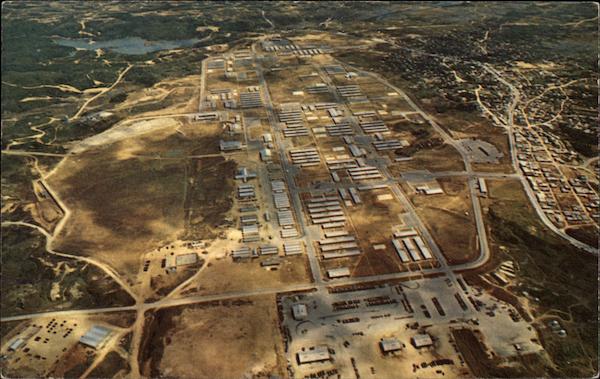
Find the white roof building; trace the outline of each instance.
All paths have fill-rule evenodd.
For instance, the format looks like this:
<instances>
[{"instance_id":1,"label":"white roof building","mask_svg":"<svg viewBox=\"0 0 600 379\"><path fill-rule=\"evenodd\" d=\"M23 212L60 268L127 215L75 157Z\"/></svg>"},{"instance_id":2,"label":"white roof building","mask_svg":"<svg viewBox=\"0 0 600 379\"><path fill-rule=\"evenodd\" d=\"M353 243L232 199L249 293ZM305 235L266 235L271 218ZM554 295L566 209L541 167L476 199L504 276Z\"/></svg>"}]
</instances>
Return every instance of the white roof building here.
<instances>
[{"instance_id":1,"label":"white roof building","mask_svg":"<svg viewBox=\"0 0 600 379\"><path fill-rule=\"evenodd\" d=\"M23 338L17 338L11 343L8 349L10 351L15 351L24 345L25 341Z\"/></svg>"},{"instance_id":2,"label":"white roof building","mask_svg":"<svg viewBox=\"0 0 600 379\"><path fill-rule=\"evenodd\" d=\"M272 154L271 150L267 148L264 148L260 150L259 155L260 153L260 158L263 162L271 160Z\"/></svg>"},{"instance_id":3,"label":"white roof building","mask_svg":"<svg viewBox=\"0 0 600 379\"><path fill-rule=\"evenodd\" d=\"M223 151L227 151L238 150L242 149L242 143L239 141L227 141L221 140L220 143L220 150Z\"/></svg>"},{"instance_id":4,"label":"white roof building","mask_svg":"<svg viewBox=\"0 0 600 379\"><path fill-rule=\"evenodd\" d=\"M327 271L327 274L329 278L337 278L350 276L350 271L348 267L340 267L342 268L331 269Z\"/></svg>"},{"instance_id":5,"label":"white roof building","mask_svg":"<svg viewBox=\"0 0 600 379\"><path fill-rule=\"evenodd\" d=\"M385 338L381 339L380 344L381 350L385 353L401 350L403 346L402 345L400 341L396 338Z\"/></svg>"},{"instance_id":6,"label":"white roof building","mask_svg":"<svg viewBox=\"0 0 600 379\"><path fill-rule=\"evenodd\" d=\"M330 355L327 346L318 346L306 351L301 351L297 353L298 364L302 364L325 361L330 359Z\"/></svg>"},{"instance_id":7,"label":"white roof building","mask_svg":"<svg viewBox=\"0 0 600 379\"><path fill-rule=\"evenodd\" d=\"M294 319L299 320L304 320L308 315L308 310L306 305L304 304L294 304L292 307L292 312Z\"/></svg>"},{"instance_id":8,"label":"white roof building","mask_svg":"<svg viewBox=\"0 0 600 379\"><path fill-rule=\"evenodd\" d=\"M111 333L111 330L102 326L94 325L81 337L79 341L83 344L91 347L97 349L104 343Z\"/></svg>"},{"instance_id":9,"label":"white roof building","mask_svg":"<svg viewBox=\"0 0 600 379\"><path fill-rule=\"evenodd\" d=\"M412 337L411 340L412 344L417 348L419 348L433 345L433 342L430 335L425 333L426 334L419 334Z\"/></svg>"}]
</instances>

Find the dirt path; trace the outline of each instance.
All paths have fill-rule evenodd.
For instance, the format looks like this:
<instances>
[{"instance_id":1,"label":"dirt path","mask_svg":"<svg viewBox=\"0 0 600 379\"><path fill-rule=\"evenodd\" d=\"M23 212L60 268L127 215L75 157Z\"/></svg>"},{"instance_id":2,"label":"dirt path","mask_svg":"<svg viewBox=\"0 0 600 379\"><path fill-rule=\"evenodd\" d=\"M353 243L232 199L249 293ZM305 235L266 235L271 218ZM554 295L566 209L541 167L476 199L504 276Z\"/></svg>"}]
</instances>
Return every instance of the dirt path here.
<instances>
[{"instance_id":1,"label":"dirt path","mask_svg":"<svg viewBox=\"0 0 600 379\"><path fill-rule=\"evenodd\" d=\"M49 143L45 143L42 139L46 136L46 132L40 128L51 124L59 120L58 118L50 117L48 122L47 122L29 127L31 128L29 129L38 133L28 136L20 137L14 139L7 145L6 150L10 150L11 147L21 145L26 143L27 141L32 139L39 143L43 145L50 145Z\"/></svg>"},{"instance_id":2,"label":"dirt path","mask_svg":"<svg viewBox=\"0 0 600 379\"><path fill-rule=\"evenodd\" d=\"M117 328L113 325L108 326L114 331L116 328L117 333L111 337L109 343L105 344L99 354L94 357L94 361L88 367L85 371L79 378L82 379L86 379L97 366L101 364L109 353L113 351L117 351L119 347L119 342L122 337L128 332L129 332L130 328Z\"/></svg>"},{"instance_id":3,"label":"dirt path","mask_svg":"<svg viewBox=\"0 0 600 379\"><path fill-rule=\"evenodd\" d=\"M139 357L141 344L144 330L145 320L145 313L144 309L138 309L136 317L136 321L132 327L132 336L131 345L130 358L129 362L131 369L129 376L133 378L141 378L143 377L140 370L139 361Z\"/></svg>"},{"instance_id":4,"label":"dirt path","mask_svg":"<svg viewBox=\"0 0 600 379\"><path fill-rule=\"evenodd\" d=\"M77 112L75 115L69 118L69 122L78 119L88 105L99 97L111 90L119 83L130 69L135 66L129 63L128 65L119 75L114 83L109 87L102 90L97 94L91 98L86 101Z\"/></svg>"},{"instance_id":5,"label":"dirt path","mask_svg":"<svg viewBox=\"0 0 600 379\"><path fill-rule=\"evenodd\" d=\"M261 10L261 12L263 19L269 23L270 24L270 28L273 29L274 29L275 25L274 24L271 20L266 17L265 12L264 10Z\"/></svg>"},{"instance_id":6,"label":"dirt path","mask_svg":"<svg viewBox=\"0 0 600 379\"><path fill-rule=\"evenodd\" d=\"M76 88L70 85L63 84L55 85L49 85L27 86L21 86L11 83L3 81L2 82L2 83L9 86L16 87L24 89L29 89L50 88L54 88L59 90L63 92L72 92L81 94L83 91Z\"/></svg>"}]
</instances>

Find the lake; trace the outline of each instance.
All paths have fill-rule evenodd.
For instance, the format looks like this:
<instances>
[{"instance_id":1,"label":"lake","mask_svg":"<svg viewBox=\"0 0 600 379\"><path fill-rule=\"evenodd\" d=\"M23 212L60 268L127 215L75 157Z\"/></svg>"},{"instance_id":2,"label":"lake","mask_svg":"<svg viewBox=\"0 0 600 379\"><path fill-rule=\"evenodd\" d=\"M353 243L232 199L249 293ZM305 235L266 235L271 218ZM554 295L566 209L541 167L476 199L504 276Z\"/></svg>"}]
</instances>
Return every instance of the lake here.
<instances>
[{"instance_id":1,"label":"lake","mask_svg":"<svg viewBox=\"0 0 600 379\"><path fill-rule=\"evenodd\" d=\"M157 51L164 50L174 49L182 47L189 47L200 41L199 39L173 40L148 41L138 37L130 37L105 41L93 41L89 39L73 39L57 37L52 39L58 45L89 50L104 49L123 54L132 55L141 55Z\"/></svg>"}]
</instances>

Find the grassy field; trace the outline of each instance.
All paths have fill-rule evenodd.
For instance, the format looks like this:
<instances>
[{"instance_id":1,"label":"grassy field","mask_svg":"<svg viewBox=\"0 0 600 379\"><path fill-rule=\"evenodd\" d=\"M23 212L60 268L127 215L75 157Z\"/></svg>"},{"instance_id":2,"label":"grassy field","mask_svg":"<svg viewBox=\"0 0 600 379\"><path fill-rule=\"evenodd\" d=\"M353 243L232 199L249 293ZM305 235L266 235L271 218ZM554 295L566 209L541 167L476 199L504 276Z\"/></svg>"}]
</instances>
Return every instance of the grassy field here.
<instances>
[{"instance_id":1,"label":"grassy field","mask_svg":"<svg viewBox=\"0 0 600 379\"><path fill-rule=\"evenodd\" d=\"M121 273L130 275L138 270L140 255L153 249L168 241L187 235L194 238L210 238L209 229L218 226L222 217L222 211L229 209L227 188L231 188L234 164L220 158L188 159L189 155L215 153L220 130L216 124L205 124L202 128L183 122L176 122L173 126L157 130L150 134L128 137L120 141L88 149L76 156L67 158L49 179L50 184L64 201L72 214L58 240L58 247L66 252L93 256L111 264ZM201 222L205 219L212 219L211 223Z\"/></svg>"},{"instance_id":2,"label":"grassy field","mask_svg":"<svg viewBox=\"0 0 600 379\"><path fill-rule=\"evenodd\" d=\"M219 227L223 224L227 212L231 209L234 187L234 175L237 164L233 161L219 157L214 158L192 159L187 167L190 179L187 187L184 208L185 216L185 239L211 239L217 237Z\"/></svg>"},{"instance_id":3,"label":"grassy field","mask_svg":"<svg viewBox=\"0 0 600 379\"><path fill-rule=\"evenodd\" d=\"M597 258L579 251L555 235L541 224L526 197L518 181L498 181L488 180L490 198L483 203L489 209L485 215L493 254L499 254L501 248L520 268L517 274L518 284L509 290L518 296L523 296L524 291L539 300L530 303L533 308L533 316L537 319L546 316L558 317L569 332L567 338L549 338L546 332L541 333L544 345L556 367L555 376L570 377L580 377L591 376L598 369L598 322L597 318L598 300L597 273ZM545 329L543 322L539 321L538 328Z\"/></svg>"},{"instance_id":4,"label":"grassy field","mask_svg":"<svg viewBox=\"0 0 600 379\"><path fill-rule=\"evenodd\" d=\"M172 161L128 159L120 161L107 161L105 152L101 149L96 151L85 153L74 159L67 160L60 171L50 179L50 183L56 188L68 207L73 210L71 217L58 239L58 248L66 252L97 257L115 267L119 272L129 274L137 269L139 255L165 240L175 239L183 230L183 204L185 173L185 163L178 161ZM90 181L90 173L94 173L94 180Z\"/></svg>"}]
</instances>

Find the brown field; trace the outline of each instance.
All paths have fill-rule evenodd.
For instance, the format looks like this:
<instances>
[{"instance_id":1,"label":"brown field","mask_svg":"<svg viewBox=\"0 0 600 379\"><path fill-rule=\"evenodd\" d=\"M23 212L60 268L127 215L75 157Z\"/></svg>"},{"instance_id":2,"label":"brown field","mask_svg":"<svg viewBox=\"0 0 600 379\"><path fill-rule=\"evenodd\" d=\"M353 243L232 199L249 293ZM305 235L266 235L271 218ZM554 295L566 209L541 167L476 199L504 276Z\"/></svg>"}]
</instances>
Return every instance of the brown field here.
<instances>
[{"instance_id":1,"label":"brown field","mask_svg":"<svg viewBox=\"0 0 600 379\"><path fill-rule=\"evenodd\" d=\"M378 98L384 96L386 96L387 92L391 92L388 87L374 80L369 78L366 78L356 81L353 77L348 84L358 84L364 94L370 97ZM366 81L365 79L370 79Z\"/></svg>"},{"instance_id":2,"label":"brown field","mask_svg":"<svg viewBox=\"0 0 600 379\"><path fill-rule=\"evenodd\" d=\"M319 166L309 167L300 168L295 178L296 185L299 187L309 186L316 183L329 181L331 177L327 169L326 169L323 164Z\"/></svg>"},{"instance_id":3,"label":"brown field","mask_svg":"<svg viewBox=\"0 0 600 379\"><path fill-rule=\"evenodd\" d=\"M220 71L220 72L211 73L206 75L206 94L209 94L211 90L225 89L238 90L240 87L233 81L226 78L224 72Z\"/></svg>"},{"instance_id":4,"label":"brown field","mask_svg":"<svg viewBox=\"0 0 600 379\"><path fill-rule=\"evenodd\" d=\"M387 96L387 92L388 93L396 92L394 90L388 87L381 85L382 89L378 94L380 96L385 96L385 97L375 100L379 107L383 108L389 112L390 116L392 111L396 111L409 112L413 111L409 104L400 95L394 96Z\"/></svg>"},{"instance_id":5,"label":"brown field","mask_svg":"<svg viewBox=\"0 0 600 379\"><path fill-rule=\"evenodd\" d=\"M182 294L210 294L232 292L243 290L247 291L264 288L272 288L283 285L310 283L310 274L306 255L281 258L282 262L276 271L269 271L259 265L263 257L249 261L233 262L230 257L213 260L204 268L202 272Z\"/></svg>"},{"instance_id":6,"label":"brown field","mask_svg":"<svg viewBox=\"0 0 600 379\"><path fill-rule=\"evenodd\" d=\"M390 243L394 226L400 224L399 214L403 212L403 208L395 197L391 200L379 201L376 196L383 194L392 194L388 189L383 190L365 191L359 193L364 205L347 208L348 215L363 254L360 255L352 271L352 276L362 276L384 274L402 271L400 265L400 261ZM377 250L373 249L373 244L386 244L386 250Z\"/></svg>"},{"instance_id":7,"label":"brown field","mask_svg":"<svg viewBox=\"0 0 600 379\"><path fill-rule=\"evenodd\" d=\"M275 375L282 377L285 373L285 362L281 359L284 355L281 336L278 327L278 314L274 295L247 299L229 300L161 310L151 316L142 344L140 356L140 365L144 376L153 377L206 378L241 378L247 375L254 377L268 377Z\"/></svg>"},{"instance_id":8,"label":"brown field","mask_svg":"<svg viewBox=\"0 0 600 379\"><path fill-rule=\"evenodd\" d=\"M440 179L439 182L445 193L444 195L410 195L409 197L419 215L425 223L449 264L458 264L468 262L478 257L477 234L472 209L469 191L466 180L457 178Z\"/></svg>"},{"instance_id":9,"label":"brown field","mask_svg":"<svg viewBox=\"0 0 600 379\"><path fill-rule=\"evenodd\" d=\"M168 241L177 239L184 231L184 202L189 186L185 178L194 173L201 174L203 168L201 159L190 165L185 158L189 155L216 151L219 129L217 125L207 124L201 129L192 124L182 124L177 133L173 127L107 145L93 148L65 160L48 180L68 208L72 210L72 214L55 242L55 247L60 251L94 257L109 264L121 273L130 276L139 269L141 255ZM211 196L224 197L228 195L215 180L221 182L231 177L222 175L202 176L201 182L207 179L211 189L221 188ZM193 208L202 208L203 194L197 194ZM221 204L227 204L220 200L210 204ZM211 164L213 170L220 166Z\"/></svg>"},{"instance_id":10,"label":"brown field","mask_svg":"<svg viewBox=\"0 0 600 379\"><path fill-rule=\"evenodd\" d=\"M460 171L464 170L464 165L461 156L453 147L444 144L444 145L430 149L423 149L418 151L412 156L412 160L401 162L397 162L390 166L392 173L396 176L405 171L424 170L428 170L433 172L444 171Z\"/></svg>"},{"instance_id":11,"label":"brown field","mask_svg":"<svg viewBox=\"0 0 600 379\"><path fill-rule=\"evenodd\" d=\"M310 94L306 91L306 87L312 86L317 83L322 83L321 77L315 76L305 76L317 71L310 65L303 64L301 65L286 65L284 70L278 71L272 71L265 73L265 79L267 82L272 101L277 104L281 103L294 102L306 103L325 102L333 101L333 97L331 93ZM293 95L293 91L303 91L304 95Z\"/></svg>"},{"instance_id":12,"label":"brown field","mask_svg":"<svg viewBox=\"0 0 600 379\"><path fill-rule=\"evenodd\" d=\"M510 173L514 172L511 161L509 142L508 137L504 129L493 126L490 121L482 117L475 117L472 115L465 116L460 113L452 116L448 115L437 115L436 117L440 123L455 139L468 138L474 138L482 140L492 144L501 152L504 154L499 163L495 164L473 163L473 170L492 172L501 172Z\"/></svg>"}]
</instances>

